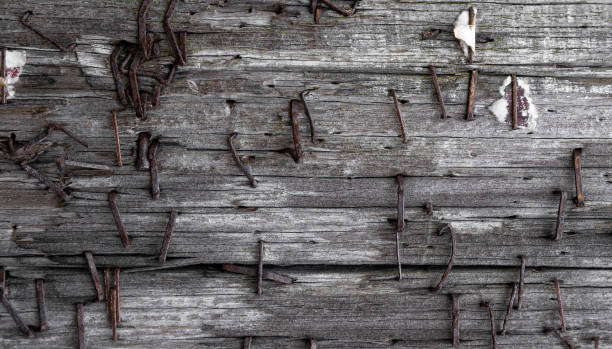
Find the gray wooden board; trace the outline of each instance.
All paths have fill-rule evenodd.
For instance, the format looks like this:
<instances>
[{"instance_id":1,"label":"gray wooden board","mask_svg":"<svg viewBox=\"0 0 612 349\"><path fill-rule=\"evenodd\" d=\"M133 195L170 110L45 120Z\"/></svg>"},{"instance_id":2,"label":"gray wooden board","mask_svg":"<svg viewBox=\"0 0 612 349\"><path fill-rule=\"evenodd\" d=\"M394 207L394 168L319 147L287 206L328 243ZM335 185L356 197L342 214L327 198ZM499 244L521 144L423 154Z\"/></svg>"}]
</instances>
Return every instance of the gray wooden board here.
<instances>
[{"instance_id":1,"label":"gray wooden board","mask_svg":"<svg viewBox=\"0 0 612 349\"><path fill-rule=\"evenodd\" d=\"M320 348L447 348L451 341L449 292L462 293L462 347L489 348L488 313L478 304L485 299L493 302L499 328L512 283L517 281L520 254L528 257L524 309L513 314L507 337L498 337L499 348L563 347L557 338L543 333L544 328L560 326L552 279L561 280L570 340L580 348L590 348L593 335L602 337L601 348L610 347L611 283L612 142L610 120L612 85L612 5L608 0L560 1L360 1L356 16L345 18L325 9L319 25L314 25L306 0L278 1L180 0L172 23L177 31L188 31L188 64L177 71L176 78L144 123L130 109L118 113L124 168L116 165L110 110L118 107L107 57L118 40L136 41L138 0L113 1L27 0L0 2L0 42L11 49L25 49L28 61L16 87L16 98L0 108L0 140L3 148L10 131L22 142L34 136L50 122L63 124L90 143L86 149L59 132L50 137L49 150L32 166L55 180L69 181L74 197L67 205L8 159L0 160L0 266L7 267L9 298L30 325L38 323L33 279L45 277L51 331L24 340L6 313L0 312L1 347L70 348L76 346L75 302L89 302L95 294L82 251L92 251L99 267L122 267L120 341L112 344L103 304L85 305L86 333L89 348L241 348L243 336L254 336L253 348L308 348L308 337L316 338ZM539 116L537 128L514 131L494 118L485 108L499 98L499 85L511 73L528 82ZM292 286L265 282L263 297L255 296L256 278L219 272L220 263L257 264L257 240L266 240L266 268L298 278ZM137 172L133 164L137 133L145 131L162 136L159 156L161 200L151 201L149 172ZM457 14L471 5L476 6L479 32L495 40L477 47L475 64L468 65L450 31ZM305 162L297 164L282 150L293 147L288 102L306 88L316 89L307 97L314 119L318 143L313 145L303 107L298 108ZM406 232L400 235L405 280L395 281L396 177L398 173L406 175ZM148 17L149 30L160 35L162 56L145 64L145 70L166 74L172 61L161 21L168 1L154 0ZM436 233L446 223L452 223L457 233L457 257L441 296L431 292L449 260L450 238ZM123 249L106 200L111 189L119 190L119 205L133 246ZM75 53L61 53L18 23L26 9L34 12L30 22L63 44L78 43ZM569 200L575 196L572 151L581 147L586 207L578 208ZM180 212L165 265L156 262L170 209ZM479 69L474 122L464 122L469 70ZM259 183L252 189L229 153L228 136L237 131L236 147ZM560 190L568 192L565 237L552 242ZM435 64L450 118L442 121L427 65ZM403 144L389 89L397 89L409 141ZM421 41L421 32L433 28L445 30L435 40ZM150 91L153 80L142 77L139 85ZM423 204L433 202L433 216L426 216Z\"/></svg>"}]
</instances>

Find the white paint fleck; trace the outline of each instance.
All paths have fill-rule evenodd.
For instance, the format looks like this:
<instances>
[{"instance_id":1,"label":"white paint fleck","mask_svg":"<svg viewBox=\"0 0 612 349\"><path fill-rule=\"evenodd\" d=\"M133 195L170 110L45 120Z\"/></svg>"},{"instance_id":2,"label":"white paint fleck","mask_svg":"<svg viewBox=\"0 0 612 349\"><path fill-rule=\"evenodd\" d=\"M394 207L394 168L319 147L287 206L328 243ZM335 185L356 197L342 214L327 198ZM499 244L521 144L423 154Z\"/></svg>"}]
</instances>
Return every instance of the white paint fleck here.
<instances>
[{"instance_id":1,"label":"white paint fleck","mask_svg":"<svg viewBox=\"0 0 612 349\"><path fill-rule=\"evenodd\" d=\"M14 84L16 84L22 71L26 63L26 52L24 51L6 50L6 65L5 78L0 76L0 86L7 86L8 93L7 100L15 97L15 91Z\"/></svg>"},{"instance_id":2,"label":"white paint fleck","mask_svg":"<svg viewBox=\"0 0 612 349\"><path fill-rule=\"evenodd\" d=\"M468 57L468 47L471 47L474 53L476 52L475 47L476 25L469 25L469 10L463 10L457 18L454 24L454 33L455 37L459 40L465 57ZM476 15L477 11L474 7L474 12Z\"/></svg>"}]
</instances>

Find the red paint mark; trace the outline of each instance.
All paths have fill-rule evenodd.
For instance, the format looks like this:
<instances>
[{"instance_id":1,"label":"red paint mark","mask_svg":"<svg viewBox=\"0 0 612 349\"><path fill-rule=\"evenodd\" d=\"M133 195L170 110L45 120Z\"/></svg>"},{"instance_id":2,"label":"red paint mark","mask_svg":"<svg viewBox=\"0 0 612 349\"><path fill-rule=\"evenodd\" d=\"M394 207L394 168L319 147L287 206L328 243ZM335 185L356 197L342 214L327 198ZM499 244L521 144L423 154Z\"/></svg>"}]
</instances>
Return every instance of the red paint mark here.
<instances>
[{"instance_id":1,"label":"red paint mark","mask_svg":"<svg viewBox=\"0 0 612 349\"><path fill-rule=\"evenodd\" d=\"M21 71L22 71L22 67L16 67L14 68L7 68L6 71L7 78L15 78L20 75Z\"/></svg>"}]
</instances>

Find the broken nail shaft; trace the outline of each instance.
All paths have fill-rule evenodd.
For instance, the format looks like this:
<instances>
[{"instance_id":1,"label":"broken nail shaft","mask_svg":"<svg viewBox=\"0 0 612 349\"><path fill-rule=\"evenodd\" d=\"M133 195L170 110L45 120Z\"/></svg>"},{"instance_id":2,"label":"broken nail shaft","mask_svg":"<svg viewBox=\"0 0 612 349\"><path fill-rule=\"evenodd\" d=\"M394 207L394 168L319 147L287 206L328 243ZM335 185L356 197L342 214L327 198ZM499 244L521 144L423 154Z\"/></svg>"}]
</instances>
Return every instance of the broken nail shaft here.
<instances>
[{"instance_id":1,"label":"broken nail shaft","mask_svg":"<svg viewBox=\"0 0 612 349\"><path fill-rule=\"evenodd\" d=\"M120 214L118 206L116 202L117 192L112 190L108 195L108 199L109 203L116 226L119 231L123 247L128 248L131 244L129 238L125 229L125 227Z\"/></svg>"},{"instance_id":2,"label":"broken nail shaft","mask_svg":"<svg viewBox=\"0 0 612 349\"><path fill-rule=\"evenodd\" d=\"M7 86L6 69L6 59L7 51L5 47L2 48L1 66L0 66L2 78L1 96L1 101L2 105L7 103L7 98L8 90Z\"/></svg>"},{"instance_id":3,"label":"broken nail shaft","mask_svg":"<svg viewBox=\"0 0 612 349\"><path fill-rule=\"evenodd\" d=\"M459 347L460 341L460 315L459 300L459 296L454 293L451 294L452 300L452 325L453 343L453 347Z\"/></svg>"},{"instance_id":4,"label":"broken nail shaft","mask_svg":"<svg viewBox=\"0 0 612 349\"><path fill-rule=\"evenodd\" d=\"M516 309L519 310L521 309L523 297L524 287L524 282L526 267L526 257L522 255L518 257L521 259L521 264L519 281L518 298L517 302Z\"/></svg>"},{"instance_id":5,"label":"broken nail shaft","mask_svg":"<svg viewBox=\"0 0 612 349\"><path fill-rule=\"evenodd\" d=\"M117 111L113 109L112 114L112 120L114 133L115 143L116 156L117 160L117 165L121 167L122 166L123 166L121 153L120 142L118 127L117 115Z\"/></svg>"},{"instance_id":6,"label":"broken nail shaft","mask_svg":"<svg viewBox=\"0 0 612 349\"><path fill-rule=\"evenodd\" d=\"M576 196L574 200L577 207L584 207L584 200L582 188L581 160L582 148L578 148L573 150L573 154L575 173Z\"/></svg>"},{"instance_id":7,"label":"broken nail shaft","mask_svg":"<svg viewBox=\"0 0 612 349\"><path fill-rule=\"evenodd\" d=\"M502 328L501 335L505 336L507 329L507 327L511 314L514 304L516 295L518 291L518 287L516 283L514 283L512 293L507 305L506 311Z\"/></svg>"},{"instance_id":8,"label":"broken nail shaft","mask_svg":"<svg viewBox=\"0 0 612 349\"><path fill-rule=\"evenodd\" d=\"M434 86L440 106L442 113L442 117L443 119L447 119L447 115L444 102L443 97L439 83L435 68L433 65L429 65L429 68L431 73Z\"/></svg>"},{"instance_id":9,"label":"broken nail shaft","mask_svg":"<svg viewBox=\"0 0 612 349\"><path fill-rule=\"evenodd\" d=\"M116 312L115 321L120 324L120 273L120 269L118 266L114 271L114 289L116 293L115 299L114 300L116 304L115 305L115 314Z\"/></svg>"},{"instance_id":10,"label":"broken nail shaft","mask_svg":"<svg viewBox=\"0 0 612 349\"><path fill-rule=\"evenodd\" d=\"M294 145L294 150L292 151L292 155L296 163L301 163L303 154L301 144L298 116L297 107L298 100L292 99L290 102L290 116L292 125L292 129Z\"/></svg>"},{"instance_id":11,"label":"broken nail shaft","mask_svg":"<svg viewBox=\"0 0 612 349\"><path fill-rule=\"evenodd\" d=\"M96 290L97 296L98 301L102 301L104 298L104 291L101 282L99 278L94 260L93 255L91 252L87 251L85 255L88 265L94 286Z\"/></svg>"},{"instance_id":12,"label":"broken nail shaft","mask_svg":"<svg viewBox=\"0 0 612 349\"><path fill-rule=\"evenodd\" d=\"M475 94L477 83L478 75L478 71L474 69L474 70L471 71L470 86L469 85L468 103L466 116L466 120L470 121L474 120L474 106Z\"/></svg>"},{"instance_id":13,"label":"broken nail shaft","mask_svg":"<svg viewBox=\"0 0 612 349\"><path fill-rule=\"evenodd\" d=\"M396 235L396 250L398 270L398 280L402 279L401 259L400 238L400 233L405 232L404 209L404 190L405 190L404 186L405 184L403 175L397 175L398 188L397 193L397 212Z\"/></svg>"},{"instance_id":14,"label":"broken nail shaft","mask_svg":"<svg viewBox=\"0 0 612 349\"><path fill-rule=\"evenodd\" d=\"M300 98L304 106L305 113L309 121L310 126L311 130L311 142L316 145L316 139L314 123L309 107L306 101L305 96L311 90L305 90L300 93Z\"/></svg>"},{"instance_id":15,"label":"broken nail shaft","mask_svg":"<svg viewBox=\"0 0 612 349\"><path fill-rule=\"evenodd\" d=\"M559 281L555 279L554 282L559 310L561 324L561 328L560 330L563 334L566 330L566 323L564 315L563 305L562 301L561 292L559 284Z\"/></svg>"},{"instance_id":16,"label":"broken nail shaft","mask_svg":"<svg viewBox=\"0 0 612 349\"><path fill-rule=\"evenodd\" d=\"M400 128L402 136L402 143L406 143L408 142L407 137L405 130L405 126L403 117L401 113L399 101L397 97L396 91L392 88L391 92L393 99L396 111L396 113L400 126Z\"/></svg>"},{"instance_id":17,"label":"broken nail shaft","mask_svg":"<svg viewBox=\"0 0 612 349\"><path fill-rule=\"evenodd\" d=\"M154 138L151 142L148 152L148 157L150 165L151 186L152 198L154 200L158 200L160 197L160 187L158 166L157 159L157 151L159 144L159 138Z\"/></svg>"},{"instance_id":18,"label":"broken nail shaft","mask_svg":"<svg viewBox=\"0 0 612 349\"><path fill-rule=\"evenodd\" d=\"M6 310L10 315L13 319L18 328L22 333L25 337L31 337L33 334L29 327L25 323L8 299L4 288L0 288L0 300Z\"/></svg>"},{"instance_id":19,"label":"broken nail shaft","mask_svg":"<svg viewBox=\"0 0 612 349\"><path fill-rule=\"evenodd\" d=\"M263 283L263 270L264 250L264 242L263 240L259 240L259 254L258 275L258 280L257 293L260 297L262 295Z\"/></svg>"},{"instance_id":20,"label":"broken nail shaft","mask_svg":"<svg viewBox=\"0 0 612 349\"><path fill-rule=\"evenodd\" d=\"M456 253L456 240L454 232L452 226L448 224L442 228L438 233L438 235L442 235L447 229L449 231L451 239L451 255L447 267L440 280L438 284L434 289L435 292L438 293L440 292L447 278L451 271L453 266Z\"/></svg>"},{"instance_id":21,"label":"broken nail shaft","mask_svg":"<svg viewBox=\"0 0 612 349\"><path fill-rule=\"evenodd\" d=\"M247 167L244 164L240 158L237 152L233 143L234 139L236 138L237 134L235 131L229 138L229 144L232 155L235 161L241 170L247 178L251 186L251 187L255 188L256 187L256 183L254 178Z\"/></svg>"},{"instance_id":22,"label":"broken nail shaft","mask_svg":"<svg viewBox=\"0 0 612 349\"><path fill-rule=\"evenodd\" d=\"M512 130L516 130L518 126L518 90L517 77L514 73L512 76Z\"/></svg>"},{"instance_id":23,"label":"broken nail shaft","mask_svg":"<svg viewBox=\"0 0 612 349\"><path fill-rule=\"evenodd\" d=\"M158 260L162 263L165 263L169 247L171 240L171 238L174 228L175 221L177 216L177 211L172 209L169 220L167 224L162 246Z\"/></svg>"},{"instance_id":24,"label":"broken nail shaft","mask_svg":"<svg viewBox=\"0 0 612 349\"><path fill-rule=\"evenodd\" d=\"M560 194L560 199L559 203L557 219L556 224L556 233L554 239L554 240L558 241L562 239L563 235L565 216L567 194L564 190Z\"/></svg>"},{"instance_id":25,"label":"broken nail shaft","mask_svg":"<svg viewBox=\"0 0 612 349\"><path fill-rule=\"evenodd\" d=\"M77 317L76 322L77 326L78 344L78 348L81 349L85 349L86 347L85 339L84 322L84 311L83 304L79 302L76 306Z\"/></svg>"}]
</instances>

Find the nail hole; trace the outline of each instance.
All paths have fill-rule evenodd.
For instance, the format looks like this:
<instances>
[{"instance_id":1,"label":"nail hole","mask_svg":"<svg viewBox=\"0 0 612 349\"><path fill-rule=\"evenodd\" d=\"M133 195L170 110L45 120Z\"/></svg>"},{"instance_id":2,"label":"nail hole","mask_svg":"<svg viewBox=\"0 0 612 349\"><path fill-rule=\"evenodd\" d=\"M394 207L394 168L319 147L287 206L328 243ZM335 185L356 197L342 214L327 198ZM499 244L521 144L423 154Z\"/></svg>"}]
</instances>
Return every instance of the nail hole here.
<instances>
[{"instance_id":1,"label":"nail hole","mask_svg":"<svg viewBox=\"0 0 612 349\"><path fill-rule=\"evenodd\" d=\"M563 255L569 255L570 253L566 251L561 251L560 254Z\"/></svg>"},{"instance_id":2,"label":"nail hole","mask_svg":"<svg viewBox=\"0 0 612 349\"><path fill-rule=\"evenodd\" d=\"M535 133L534 132L529 132L526 134L530 135Z\"/></svg>"},{"instance_id":3,"label":"nail hole","mask_svg":"<svg viewBox=\"0 0 612 349\"><path fill-rule=\"evenodd\" d=\"M265 85L270 88L275 88L275 85L273 84L267 84L269 85Z\"/></svg>"},{"instance_id":4,"label":"nail hole","mask_svg":"<svg viewBox=\"0 0 612 349\"><path fill-rule=\"evenodd\" d=\"M391 149L393 148L390 146L385 146L384 149L388 149L386 150Z\"/></svg>"},{"instance_id":5,"label":"nail hole","mask_svg":"<svg viewBox=\"0 0 612 349\"><path fill-rule=\"evenodd\" d=\"M234 59L242 59L241 55L239 54L238 54L234 56Z\"/></svg>"},{"instance_id":6,"label":"nail hole","mask_svg":"<svg viewBox=\"0 0 612 349\"><path fill-rule=\"evenodd\" d=\"M564 232L564 234L571 236L575 235L578 233L573 231L567 231L569 232Z\"/></svg>"},{"instance_id":7,"label":"nail hole","mask_svg":"<svg viewBox=\"0 0 612 349\"><path fill-rule=\"evenodd\" d=\"M332 81L331 84L334 85L338 85L341 83L337 81Z\"/></svg>"},{"instance_id":8,"label":"nail hole","mask_svg":"<svg viewBox=\"0 0 612 349\"><path fill-rule=\"evenodd\" d=\"M195 15L197 12L193 11L190 11L189 14L191 16Z\"/></svg>"},{"instance_id":9,"label":"nail hole","mask_svg":"<svg viewBox=\"0 0 612 349\"><path fill-rule=\"evenodd\" d=\"M231 99L229 99L225 101L227 105L231 108L235 108L234 107L236 103L236 101Z\"/></svg>"},{"instance_id":10,"label":"nail hole","mask_svg":"<svg viewBox=\"0 0 612 349\"><path fill-rule=\"evenodd\" d=\"M507 216L506 219L517 219L518 217L518 215L510 215L512 216Z\"/></svg>"},{"instance_id":11,"label":"nail hole","mask_svg":"<svg viewBox=\"0 0 612 349\"><path fill-rule=\"evenodd\" d=\"M253 13L253 9L251 6L248 10L248 13Z\"/></svg>"},{"instance_id":12,"label":"nail hole","mask_svg":"<svg viewBox=\"0 0 612 349\"><path fill-rule=\"evenodd\" d=\"M282 13L284 8L285 7L279 4L276 4L275 7L274 11L277 15Z\"/></svg>"},{"instance_id":13,"label":"nail hole","mask_svg":"<svg viewBox=\"0 0 612 349\"><path fill-rule=\"evenodd\" d=\"M272 136L272 134L270 133L264 133L265 136L268 137Z\"/></svg>"},{"instance_id":14,"label":"nail hole","mask_svg":"<svg viewBox=\"0 0 612 349\"><path fill-rule=\"evenodd\" d=\"M318 138L315 140L319 143L323 143L325 140L321 138Z\"/></svg>"},{"instance_id":15,"label":"nail hole","mask_svg":"<svg viewBox=\"0 0 612 349\"><path fill-rule=\"evenodd\" d=\"M242 22L239 24L239 28L243 28L247 26L247 23L243 22Z\"/></svg>"},{"instance_id":16,"label":"nail hole","mask_svg":"<svg viewBox=\"0 0 612 349\"><path fill-rule=\"evenodd\" d=\"M548 112L555 113L556 111L557 110L551 109L547 109Z\"/></svg>"},{"instance_id":17,"label":"nail hole","mask_svg":"<svg viewBox=\"0 0 612 349\"><path fill-rule=\"evenodd\" d=\"M338 131L332 133L335 135L339 135L343 133L342 132Z\"/></svg>"},{"instance_id":18,"label":"nail hole","mask_svg":"<svg viewBox=\"0 0 612 349\"><path fill-rule=\"evenodd\" d=\"M401 104L405 104L409 102L408 100L403 99L399 99L399 101Z\"/></svg>"},{"instance_id":19,"label":"nail hole","mask_svg":"<svg viewBox=\"0 0 612 349\"><path fill-rule=\"evenodd\" d=\"M526 180L531 180L534 178L530 176L526 177L522 177L524 178L522 179L528 181Z\"/></svg>"}]
</instances>

